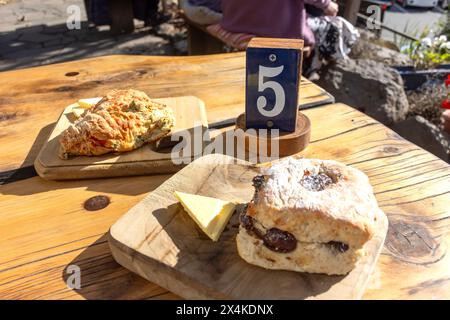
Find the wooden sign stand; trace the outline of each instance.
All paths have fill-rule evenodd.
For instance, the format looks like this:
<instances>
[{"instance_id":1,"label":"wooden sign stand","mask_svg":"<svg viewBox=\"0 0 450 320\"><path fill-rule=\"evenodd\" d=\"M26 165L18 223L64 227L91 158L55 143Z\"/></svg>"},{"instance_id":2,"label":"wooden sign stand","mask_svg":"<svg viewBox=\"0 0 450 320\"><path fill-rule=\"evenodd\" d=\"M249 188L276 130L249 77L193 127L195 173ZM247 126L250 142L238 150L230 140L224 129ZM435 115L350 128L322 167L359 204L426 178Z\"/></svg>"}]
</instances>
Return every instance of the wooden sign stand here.
<instances>
[{"instance_id":1,"label":"wooden sign stand","mask_svg":"<svg viewBox=\"0 0 450 320\"><path fill-rule=\"evenodd\" d=\"M280 131L280 133L275 139L269 136L263 138L267 140L261 144L267 146L267 155L272 155L271 145L271 140L277 139L279 148L278 153L280 157L284 157L296 154L304 150L309 145L311 128L311 124L309 118L303 114L299 112L297 118L296 130L293 132L286 132ZM252 134L252 131L247 131L245 123L245 112L237 117L236 125L236 129L241 129L244 131L245 143L245 147L246 151L250 151L248 146L254 145L259 146L261 137L258 135L258 131L256 129L256 134Z\"/></svg>"},{"instance_id":2,"label":"wooden sign stand","mask_svg":"<svg viewBox=\"0 0 450 320\"><path fill-rule=\"evenodd\" d=\"M246 113L241 114L236 120L236 129L243 129L245 138L245 149L249 152L249 147L255 139L259 143L260 139L266 139L264 144L269 148L273 139L277 139L279 148L278 156L283 157L299 153L308 146L310 139L311 125L310 121L305 115L298 111L298 94L301 75L303 40L295 39L255 38L250 41L247 51L246 107ZM279 135L275 137L268 135L263 138L258 135L258 129L279 129ZM278 105L280 111L276 114L270 112L276 109ZM269 149L266 154L271 154L271 150ZM251 128L255 130L246 131ZM267 89L272 89L272 93Z\"/></svg>"}]
</instances>

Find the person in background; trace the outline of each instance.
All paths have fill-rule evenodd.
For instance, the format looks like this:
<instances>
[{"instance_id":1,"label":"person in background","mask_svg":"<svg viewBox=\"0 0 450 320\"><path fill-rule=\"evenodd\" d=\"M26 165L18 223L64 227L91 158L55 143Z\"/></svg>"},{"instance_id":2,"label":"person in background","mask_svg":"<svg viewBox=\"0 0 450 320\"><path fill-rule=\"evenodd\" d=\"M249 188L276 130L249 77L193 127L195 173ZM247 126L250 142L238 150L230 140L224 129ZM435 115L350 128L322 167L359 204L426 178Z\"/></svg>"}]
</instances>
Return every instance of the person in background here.
<instances>
[{"instance_id":1,"label":"person in background","mask_svg":"<svg viewBox=\"0 0 450 320\"><path fill-rule=\"evenodd\" d=\"M315 38L313 33L307 24L307 17L305 9L305 4L311 5L323 10L323 15L336 16L338 12L338 5L330 0L285 0L281 1L277 0L221 0L222 7L223 19L221 23L222 28L230 32L251 34L256 36L280 38L302 38L305 42L305 46L312 47L315 45Z\"/></svg>"},{"instance_id":2,"label":"person in background","mask_svg":"<svg viewBox=\"0 0 450 320\"><path fill-rule=\"evenodd\" d=\"M312 80L317 80L319 76L317 72L323 63L335 59L346 58L351 46L357 39L359 35L356 29L347 21L337 15L339 9L338 4L330 0L263 0L221 0L223 17L220 25L221 31L213 27L208 29L220 37L227 38L223 35L227 32L236 34L229 38L238 43L237 48L242 50L253 36L281 38L299 38L304 40L305 51L303 63L303 74ZM315 15L309 18L307 10Z\"/></svg>"},{"instance_id":3,"label":"person in background","mask_svg":"<svg viewBox=\"0 0 450 320\"><path fill-rule=\"evenodd\" d=\"M221 0L178 0L179 6L183 12L185 16L191 21L197 24L206 26L215 24L219 23L222 19L221 8Z\"/></svg>"}]
</instances>

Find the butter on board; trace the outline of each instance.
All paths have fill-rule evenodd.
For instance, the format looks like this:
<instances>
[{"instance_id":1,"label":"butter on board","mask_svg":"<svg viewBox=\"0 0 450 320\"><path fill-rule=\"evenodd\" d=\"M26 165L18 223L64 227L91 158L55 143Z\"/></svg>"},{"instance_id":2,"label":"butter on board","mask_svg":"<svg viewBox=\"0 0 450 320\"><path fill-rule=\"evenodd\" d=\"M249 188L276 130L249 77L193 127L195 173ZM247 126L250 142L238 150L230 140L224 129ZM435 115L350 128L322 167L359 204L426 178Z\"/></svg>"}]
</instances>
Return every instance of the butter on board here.
<instances>
[{"instance_id":1,"label":"butter on board","mask_svg":"<svg viewBox=\"0 0 450 320\"><path fill-rule=\"evenodd\" d=\"M179 200L185 210L203 231L210 238L214 241L218 240L220 236L235 210L236 205L232 202L224 201L219 199L175 191L174 193L175 197Z\"/></svg>"}]
</instances>

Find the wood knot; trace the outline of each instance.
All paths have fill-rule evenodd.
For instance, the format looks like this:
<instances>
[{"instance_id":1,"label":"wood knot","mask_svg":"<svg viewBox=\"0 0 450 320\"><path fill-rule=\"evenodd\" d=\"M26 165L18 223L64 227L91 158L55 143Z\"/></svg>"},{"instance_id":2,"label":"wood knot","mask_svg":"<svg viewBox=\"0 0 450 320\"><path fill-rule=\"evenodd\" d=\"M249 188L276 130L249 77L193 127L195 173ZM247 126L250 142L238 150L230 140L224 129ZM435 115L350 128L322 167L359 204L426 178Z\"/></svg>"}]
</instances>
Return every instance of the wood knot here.
<instances>
[{"instance_id":1,"label":"wood knot","mask_svg":"<svg viewBox=\"0 0 450 320\"><path fill-rule=\"evenodd\" d=\"M72 88L74 87L68 86L62 86L55 89L57 90L55 91L60 92L67 92L72 91Z\"/></svg>"},{"instance_id":2,"label":"wood knot","mask_svg":"<svg viewBox=\"0 0 450 320\"><path fill-rule=\"evenodd\" d=\"M404 221L396 220L390 220L385 246L393 255L395 257L405 262L421 265L426 265L434 263L440 260L445 254L440 245L440 243L433 238L425 226L418 224L408 223Z\"/></svg>"},{"instance_id":3,"label":"wood knot","mask_svg":"<svg viewBox=\"0 0 450 320\"><path fill-rule=\"evenodd\" d=\"M6 121L11 120L17 118L17 113L15 112L13 113L0 113L0 121Z\"/></svg>"},{"instance_id":4,"label":"wood knot","mask_svg":"<svg viewBox=\"0 0 450 320\"><path fill-rule=\"evenodd\" d=\"M70 77L76 76L79 75L79 72L69 72L65 74L65 76Z\"/></svg>"},{"instance_id":5,"label":"wood knot","mask_svg":"<svg viewBox=\"0 0 450 320\"><path fill-rule=\"evenodd\" d=\"M85 210L90 211L95 211L100 210L106 207L110 204L110 198L107 196L103 195L99 195L90 198L84 202L84 206Z\"/></svg>"},{"instance_id":6,"label":"wood knot","mask_svg":"<svg viewBox=\"0 0 450 320\"><path fill-rule=\"evenodd\" d=\"M388 146L383 148L384 153L397 153L399 152L399 148L391 146Z\"/></svg>"}]
</instances>

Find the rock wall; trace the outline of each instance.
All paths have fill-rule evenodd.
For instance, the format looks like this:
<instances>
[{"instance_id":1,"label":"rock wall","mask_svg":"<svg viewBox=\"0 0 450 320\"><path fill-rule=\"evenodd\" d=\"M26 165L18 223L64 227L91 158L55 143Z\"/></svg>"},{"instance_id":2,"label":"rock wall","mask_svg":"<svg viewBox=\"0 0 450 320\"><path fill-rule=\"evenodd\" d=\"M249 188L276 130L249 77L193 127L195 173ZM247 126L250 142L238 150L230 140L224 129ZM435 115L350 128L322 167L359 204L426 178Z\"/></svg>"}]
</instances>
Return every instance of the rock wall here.
<instances>
[{"instance_id":1,"label":"rock wall","mask_svg":"<svg viewBox=\"0 0 450 320\"><path fill-rule=\"evenodd\" d=\"M391 125L405 119L409 106L407 98L403 88L403 81L399 74L393 69L382 63L367 59L346 59L337 61L329 65L322 70L320 79L316 83L329 92L335 97L337 102L342 102L356 108L386 125Z\"/></svg>"}]
</instances>

